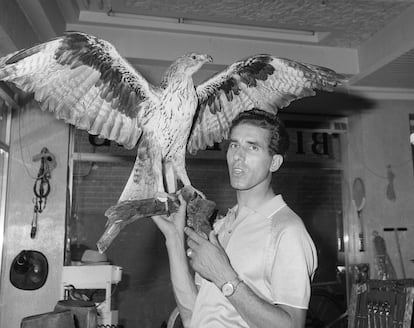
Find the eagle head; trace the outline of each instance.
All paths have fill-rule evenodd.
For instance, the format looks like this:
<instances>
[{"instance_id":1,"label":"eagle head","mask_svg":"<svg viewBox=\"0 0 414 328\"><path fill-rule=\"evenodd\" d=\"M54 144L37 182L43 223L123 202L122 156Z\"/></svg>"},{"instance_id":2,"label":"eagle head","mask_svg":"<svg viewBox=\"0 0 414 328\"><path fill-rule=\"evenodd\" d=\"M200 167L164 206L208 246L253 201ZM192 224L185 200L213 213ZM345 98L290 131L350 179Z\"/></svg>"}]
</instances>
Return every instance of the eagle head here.
<instances>
[{"instance_id":1,"label":"eagle head","mask_svg":"<svg viewBox=\"0 0 414 328\"><path fill-rule=\"evenodd\" d=\"M175 62L176 65L177 63L177 70L181 72L191 76L192 75L196 72L206 63L211 63L213 60L211 56L207 54L201 54L193 52L184 55L178 58Z\"/></svg>"}]
</instances>

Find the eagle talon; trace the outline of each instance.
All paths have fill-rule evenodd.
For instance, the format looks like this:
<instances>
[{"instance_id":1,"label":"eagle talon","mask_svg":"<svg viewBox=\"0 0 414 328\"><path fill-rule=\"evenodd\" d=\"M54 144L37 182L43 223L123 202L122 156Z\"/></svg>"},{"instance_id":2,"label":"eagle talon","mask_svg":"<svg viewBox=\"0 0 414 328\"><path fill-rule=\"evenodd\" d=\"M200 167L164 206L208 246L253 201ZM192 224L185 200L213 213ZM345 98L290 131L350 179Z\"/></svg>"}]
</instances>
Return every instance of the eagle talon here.
<instances>
[{"instance_id":1,"label":"eagle talon","mask_svg":"<svg viewBox=\"0 0 414 328\"><path fill-rule=\"evenodd\" d=\"M186 201L187 202L196 198L197 198L197 195L203 199L206 199L206 196L200 191L195 188L191 185L185 185L180 191L181 194Z\"/></svg>"}]
</instances>

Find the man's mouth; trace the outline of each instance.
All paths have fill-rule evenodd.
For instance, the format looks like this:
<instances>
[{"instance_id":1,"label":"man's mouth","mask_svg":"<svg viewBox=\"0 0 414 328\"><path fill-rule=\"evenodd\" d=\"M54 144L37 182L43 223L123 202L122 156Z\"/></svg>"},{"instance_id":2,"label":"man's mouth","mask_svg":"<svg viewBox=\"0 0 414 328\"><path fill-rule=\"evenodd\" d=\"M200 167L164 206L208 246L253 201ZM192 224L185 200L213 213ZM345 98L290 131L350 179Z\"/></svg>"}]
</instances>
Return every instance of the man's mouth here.
<instances>
[{"instance_id":1,"label":"man's mouth","mask_svg":"<svg viewBox=\"0 0 414 328\"><path fill-rule=\"evenodd\" d=\"M232 174L236 176L242 175L244 171L240 168L236 167L232 169Z\"/></svg>"}]
</instances>

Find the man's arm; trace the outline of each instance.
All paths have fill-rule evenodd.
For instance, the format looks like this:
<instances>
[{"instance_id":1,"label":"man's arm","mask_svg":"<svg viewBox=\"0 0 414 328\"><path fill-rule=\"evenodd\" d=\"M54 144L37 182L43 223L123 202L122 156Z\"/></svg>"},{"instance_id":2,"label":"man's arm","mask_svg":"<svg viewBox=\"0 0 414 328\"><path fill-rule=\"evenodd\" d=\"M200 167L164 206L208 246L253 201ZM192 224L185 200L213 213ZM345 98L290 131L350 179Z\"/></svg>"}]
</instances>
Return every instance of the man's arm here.
<instances>
[{"instance_id":1,"label":"man's arm","mask_svg":"<svg viewBox=\"0 0 414 328\"><path fill-rule=\"evenodd\" d=\"M295 328L304 327L306 318L306 310L284 305L274 305L267 302L254 293L245 283L240 283L237 288L234 294L228 298L229 300L239 313L242 318L247 322L250 327L276 327Z\"/></svg>"},{"instance_id":2,"label":"man's arm","mask_svg":"<svg viewBox=\"0 0 414 328\"><path fill-rule=\"evenodd\" d=\"M295 328L304 327L306 316L306 310L284 305L274 305L264 300L260 297L245 283L240 283L237 287L235 293L228 298L241 316L251 327L267 327ZM184 230L189 238L188 244L192 251L190 262L195 271L206 279L212 281L220 289L223 284L228 281L233 281L239 277L231 265L226 253L220 244L214 232L210 233L209 241L201 237L191 229L187 228Z\"/></svg>"},{"instance_id":3,"label":"man's arm","mask_svg":"<svg viewBox=\"0 0 414 328\"><path fill-rule=\"evenodd\" d=\"M190 271L185 251L185 240L183 231L185 223L186 207L186 203L180 195L179 197L181 204L179 211L170 217L155 216L153 219L156 224L165 236L167 250L169 258L170 274L176 301L184 327L188 327L190 323L193 309L197 293L197 288L194 282L194 278Z\"/></svg>"},{"instance_id":4,"label":"man's arm","mask_svg":"<svg viewBox=\"0 0 414 328\"><path fill-rule=\"evenodd\" d=\"M178 239L171 240L166 240L166 244L169 257L170 274L176 301L184 327L188 327L190 322L197 293L197 288L194 282L194 278L189 269L188 263L184 249L184 243Z\"/></svg>"}]
</instances>

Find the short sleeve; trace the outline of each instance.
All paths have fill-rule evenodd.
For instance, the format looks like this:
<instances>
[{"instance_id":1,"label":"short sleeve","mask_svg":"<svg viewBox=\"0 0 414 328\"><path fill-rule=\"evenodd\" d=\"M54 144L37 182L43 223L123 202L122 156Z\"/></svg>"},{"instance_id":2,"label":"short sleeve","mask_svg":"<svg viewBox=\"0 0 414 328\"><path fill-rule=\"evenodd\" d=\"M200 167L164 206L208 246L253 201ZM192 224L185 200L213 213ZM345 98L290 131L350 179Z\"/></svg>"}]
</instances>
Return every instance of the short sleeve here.
<instances>
[{"instance_id":1,"label":"short sleeve","mask_svg":"<svg viewBox=\"0 0 414 328\"><path fill-rule=\"evenodd\" d=\"M298 308L308 309L311 290L310 284L317 265L316 250L312 240L304 227L293 226L295 227L288 227L281 232L278 239L274 242L274 256L270 271L270 281L271 295L276 304L283 304Z\"/></svg>"}]
</instances>

